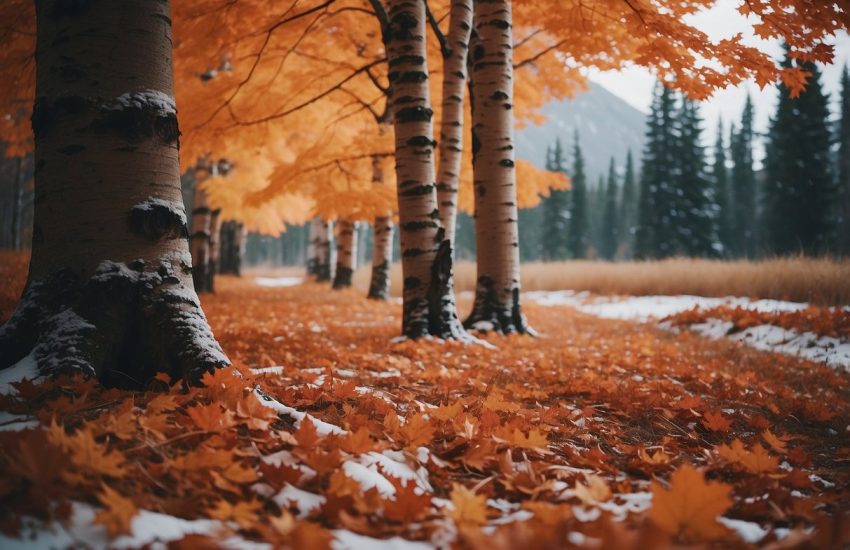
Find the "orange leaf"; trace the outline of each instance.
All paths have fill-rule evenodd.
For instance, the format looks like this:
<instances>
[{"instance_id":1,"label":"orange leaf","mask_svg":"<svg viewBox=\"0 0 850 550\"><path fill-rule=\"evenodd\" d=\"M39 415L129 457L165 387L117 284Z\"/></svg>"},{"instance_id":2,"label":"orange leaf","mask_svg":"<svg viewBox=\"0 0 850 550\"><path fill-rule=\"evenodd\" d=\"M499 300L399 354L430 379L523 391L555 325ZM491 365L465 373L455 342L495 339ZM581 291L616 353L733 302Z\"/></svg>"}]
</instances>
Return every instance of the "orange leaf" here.
<instances>
[{"instance_id":1,"label":"orange leaf","mask_svg":"<svg viewBox=\"0 0 850 550\"><path fill-rule=\"evenodd\" d=\"M730 446L724 445L717 447L718 454L723 458L730 462L740 466L747 471L754 474L760 474L774 472L778 467L779 462L777 458L771 456L763 446L759 444L755 445L750 452L739 439L735 439Z\"/></svg>"},{"instance_id":2,"label":"orange leaf","mask_svg":"<svg viewBox=\"0 0 850 550\"><path fill-rule=\"evenodd\" d=\"M650 519L665 531L673 535L697 539L718 539L727 533L726 527L717 522L717 517L724 513L732 504L730 497L731 486L718 482L706 481L700 471L689 465L685 464L674 472L670 480L670 490L665 489L659 482L652 482L653 506L649 515Z\"/></svg>"},{"instance_id":3,"label":"orange leaf","mask_svg":"<svg viewBox=\"0 0 850 550\"><path fill-rule=\"evenodd\" d=\"M712 431L719 432L727 432L732 425L732 421L723 416L722 411L705 412L702 422L703 426Z\"/></svg>"},{"instance_id":4,"label":"orange leaf","mask_svg":"<svg viewBox=\"0 0 850 550\"><path fill-rule=\"evenodd\" d=\"M401 522L410 522L418 520L429 511L431 504L431 497L420 490L417 495L417 485L412 481L408 481L404 484L390 476L391 481L396 488L395 500L389 501L385 501L384 506L385 515L389 518Z\"/></svg>"},{"instance_id":5,"label":"orange leaf","mask_svg":"<svg viewBox=\"0 0 850 550\"><path fill-rule=\"evenodd\" d=\"M187 408L186 412L193 421L197 427L204 431L220 431L226 429L235 425L234 415L232 411L223 411L221 406L217 403L213 403L209 405L199 404L193 407Z\"/></svg>"},{"instance_id":6,"label":"orange leaf","mask_svg":"<svg viewBox=\"0 0 850 550\"><path fill-rule=\"evenodd\" d=\"M400 428L399 433L406 442L408 447L418 447L426 444L430 442L434 436L435 430L431 423L426 419L422 413L418 413L413 416L406 419L406 423Z\"/></svg>"},{"instance_id":7,"label":"orange leaf","mask_svg":"<svg viewBox=\"0 0 850 550\"><path fill-rule=\"evenodd\" d=\"M95 517L95 522L105 526L110 536L115 536L131 532L131 526L132 518L137 514L137 509L133 501L110 488L108 485L103 485L103 490L99 497L100 502L104 505L104 510L97 513Z\"/></svg>"},{"instance_id":8,"label":"orange leaf","mask_svg":"<svg viewBox=\"0 0 850 550\"><path fill-rule=\"evenodd\" d=\"M482 525L487 522L487 510L486 497L483 495L477 495L462 485L454 483L450 497L455 509L451 511L451 516L458 524L465 524Z\"/></svg>"}]
</instances>

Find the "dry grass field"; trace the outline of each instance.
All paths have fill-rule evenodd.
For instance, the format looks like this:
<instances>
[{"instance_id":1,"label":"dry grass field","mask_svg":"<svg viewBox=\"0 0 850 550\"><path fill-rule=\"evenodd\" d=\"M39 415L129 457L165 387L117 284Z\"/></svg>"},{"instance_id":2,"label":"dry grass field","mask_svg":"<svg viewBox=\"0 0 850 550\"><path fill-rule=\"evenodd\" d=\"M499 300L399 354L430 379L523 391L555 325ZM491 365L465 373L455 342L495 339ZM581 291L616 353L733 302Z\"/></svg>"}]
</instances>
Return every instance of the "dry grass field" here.
<instances>
[{"instance_id":1,"label":"dry grass field","mask_svg":"<svg viewBox=\"0 0 850 550\"><path fill-rule=\"evenodd\" d=\"M807 302L827 306L850 304L850 260L820 259L795 257L753 261L728 261L680 258L657 261L616 263L593 261L573 261L523 264L521 277L523 290L584 290L600 294L648 295L668 295L685 294L705 296L738 296ZM475 264L471 262L459 262L455 270L457 291L475 290ZM369 282L369 266L359 268L353 281L357 288L365 292ZM400 293L401 281L400 264L394 264L392 274L392 291L395 296Z\"/></svg>"}]
</instances>

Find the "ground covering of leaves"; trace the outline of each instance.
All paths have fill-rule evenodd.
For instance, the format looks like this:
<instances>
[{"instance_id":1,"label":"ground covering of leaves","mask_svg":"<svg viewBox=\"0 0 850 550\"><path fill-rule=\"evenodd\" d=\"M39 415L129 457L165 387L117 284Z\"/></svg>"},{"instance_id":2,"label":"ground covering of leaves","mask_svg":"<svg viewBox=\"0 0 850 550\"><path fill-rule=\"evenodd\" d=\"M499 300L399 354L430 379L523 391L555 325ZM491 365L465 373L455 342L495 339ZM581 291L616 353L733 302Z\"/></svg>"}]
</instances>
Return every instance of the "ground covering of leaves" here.
<instances>
[{"instance_id":1,"label":"ground covering of leaves","mask_svg":"<svg viewBox=\"0 0 850 550\"><path fill-rule=\"evenodd\" d=\"M108 390L77 378L15 385L17 394L0 397L0 411L37 420L26 430L0 432L0 529L8 536L19 536L27 525L69 522L74 506L89 505L113 542L130 532L139 514L156 512L190 520L215 520L207 531L169 541L174 548L212 547L232 537L297 548L339 547L343 532L469 548L638 548L703 545L830 548L850 543L850 436L850 386L847 374L795 358L759 352L732 343L654 329L649 325L598 319L567 308L527 306L528 317L542 336L488 337L494 348L446 342L391 342L399 327L400 305L369 302L353 291L334 292L317 284L271 289L254 286L251 281L221 278L217 294L202 300L215 332L235 366L207 377L205 388L188 390L159 378L143 393Z\"/></svg>"}]
</instances>

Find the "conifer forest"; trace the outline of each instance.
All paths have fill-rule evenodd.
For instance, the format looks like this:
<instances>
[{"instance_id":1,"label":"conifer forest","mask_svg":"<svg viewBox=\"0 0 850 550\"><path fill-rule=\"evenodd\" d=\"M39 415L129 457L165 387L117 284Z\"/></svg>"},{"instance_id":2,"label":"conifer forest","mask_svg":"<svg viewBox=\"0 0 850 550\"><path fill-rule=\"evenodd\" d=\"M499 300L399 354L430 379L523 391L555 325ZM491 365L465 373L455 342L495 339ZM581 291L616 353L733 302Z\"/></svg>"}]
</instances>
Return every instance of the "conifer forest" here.
<instances>
[{"instance_id":1,"label":"conifer forest","mask_svg":"<svg viewBox=\"0 0 850 550\"><path fill-rule=\"evenodd\" d=\"M37 0L5 0L0 9L0 549L237 549L430 550L744 548L841 549L850 543L850 0Z\"/></svg>"}]
</instances>

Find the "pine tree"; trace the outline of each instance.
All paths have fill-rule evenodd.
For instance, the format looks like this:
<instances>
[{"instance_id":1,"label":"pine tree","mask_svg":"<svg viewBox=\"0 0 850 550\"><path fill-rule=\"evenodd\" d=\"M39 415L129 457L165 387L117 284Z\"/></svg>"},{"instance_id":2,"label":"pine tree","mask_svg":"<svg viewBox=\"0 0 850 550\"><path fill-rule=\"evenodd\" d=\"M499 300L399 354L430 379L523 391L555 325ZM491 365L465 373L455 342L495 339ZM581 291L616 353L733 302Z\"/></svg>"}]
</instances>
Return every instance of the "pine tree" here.
<instances>
[{"instance_id":1,"label":"pine tree","mask_svg":"<svg viewBox=\"0 0 850 550\"><path fill-rule=\"evenodd\" d=\"M569 228L567 242L567 247L572 258L584 258L587 252L589 223L587 211L587 186L583 156L579 141L579 135L577 130L574 135L573 164L571 178L572 186L570 208Z\"/></svg>"},{"instance_id":2,"label":"pine tree","mask_svg":"<svg viewBox=\"0 0 850 550\"><path fill-rule=\"evenodd\" d=\"M543 230L541 237L541 252L544 260L562 260L568 257L567 237L569 228L570 202L570 191L558 190L552 190L550 196L544 199L542 204ZM547 171L566 173L566 160L560 139L556 139L555 143L547 152L547 163L546 167Z\"/></svg>"},{"instance_id":3,"label":"pine tree","mask_svg":"<svg viewBox=\"0 0 850 550\"><path fill-rule=\"evenodd\" d=\"M838 127L838 164L836 172L838 176L838 189L841 195L841 205L839 217L838 249L844 256L850 256L850 72L845 64L842 74L841 85L840 119Z\"/></svg>"},{"instance_id":4,"label":"pine tree","mask_svg":"<svg viewBox=\"0 0 850 550\"><path fill-rule=\"evenodd\" d=\"M727 153L724 141L724 127L722 117L718 122L716 139L714 149L714 154L712 172L712 178L714 189L714 196L717 207L717 217L718 239L723 255L729 257L732 250L734 234L732 225L733 221L732 210L733 206L730 201L729 176L727 165Z\"/></svg>"},{"instance_id":5,"label":"pine tree","mask_svg":"<svg viewBox=\"0 0 850 550\"><path fill-rule=\"evenodd\" d=\"M607 183L605 189L603 211L601 223L600 254L601 257L609 260L613 258L617 251L619 240L619 220L617 219L618 211L617 199L619 190L617 182L614 157L610 161Z\"/></svg>"},{"instance_id":6,"label":"pine tree","mask_svg":"<svg viewBox=\"0 0 850 550\"><path fill-rule=\"evenodd\" d=\"M625 258L631 257L633 251L635 227L637 214L637 187L636 187L632 153L629 148L626 159L625 171L620 202L619 219L620 225L619 236L623 249Z\"/></svg>"},{"instance_id":7,"label":"pine tree","mask_svg":"<svg viewBox=\"0 0 850 550\"><path fill-rule=\"evenodd\" d=\"M714 201L711 183L707 175L705 155L702 140L701 117L696 103L684 97L676 118L677 135L676 156L678 167L675 181L676 189L672 197L671 215L677 236L675 247L676 253L691 256L710 256L717 255L716 205Z\"/></svg>"},{"instance_id":8,"label":"pine tree","mask_svg":"<svg viewBox=\"0 0 850 550\"><path fill-rule=\"evenodd\" d=\"M836 196L830 161L830 142L828 98L823 92L819 81L820 71L813 63L803 63L802 67L811 73L806 89L796 98L792 98L789 89L782 84L778 85L780 94L777 110L771 121L770 139L767 149L763 226L766 247L771 253L784 254L799 252L814 254L826 252L831 244L835 222L832 206ZM801 63L786 56L782 66L790 67Z\"/></svg>"},{"instance_id":9,"label":"pine tree","mask_svg":"<svg viewBox=\"0 0 850 550\"><path fill-rule=\"evenodd\" d=\"M643 156L635 242L635 256L639 258L654 258L670 256L676 252L677 238L674 215L674 207L676 191L676 144L674 123L675 107L675 98L673 92L662 84L656 90L647 124L646 144Z\"/></svg>"},{"instance_id":10,"label":"pine tree","mask_svg":"<svg viewBox=\"0 0 850 550\"><path fill-rule=\"evenodd\" d=\"M739 127L737 131L733 125L730 137L730 153L733 166L730 188L730 193L732 217L731 223L733 235L732 248L732 254L736 257L754 257L756 250L756 208L757 190L756 177L753 165L753 151L754 131L753 127L754 111L752 100L748 94Z\"/></svg>"}]
</instances>

